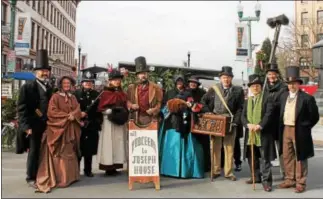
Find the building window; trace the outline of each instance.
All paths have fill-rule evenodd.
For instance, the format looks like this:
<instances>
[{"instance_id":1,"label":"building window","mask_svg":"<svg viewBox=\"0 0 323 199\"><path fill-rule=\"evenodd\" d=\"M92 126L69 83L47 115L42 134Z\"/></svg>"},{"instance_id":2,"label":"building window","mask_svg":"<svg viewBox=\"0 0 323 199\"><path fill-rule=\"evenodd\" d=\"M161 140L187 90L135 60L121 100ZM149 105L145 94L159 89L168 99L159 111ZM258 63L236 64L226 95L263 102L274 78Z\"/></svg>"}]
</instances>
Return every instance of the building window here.
<instances>
[{"instance_id":1,"label":"building window","mask_svg":"<svg viewBox=\"0 0 323 199\"><path fill-rule=\"evenodd\" d=\"M53 10L53 6L54 5L50 4L50 11L51 9L50 14L51 18L50 16L50 21L53 25L53 18L54 20L53 13L54 15Z\"/></svg>"},{"instance_id":2,"label":"building window","mask_svg":"<svg viewBox=\"0 0 323 199\"><path fill-rule=\"evenodd\" d=\"M1 54L1 67L2 65L5 69L7 62L7 55L5 54ZM4 71L3 69L2 71Z\"/></svg>"},{"instance_id":3,"label":"building window","mask_svg":"<svg viewBox=\"0 0 323 199\"><path fill-rule=\"evenodd\" d=\"M35 24L36 23L32 22L31 35L31 49L34 49L35 45L34 47L34 41L35 35L34 37L35 31Z\"/></svg>"},{"instance_id":4,"label":"building window","mask_svg":"<svg viewBox=\"0 0 323 199\"><path fill-rule=\"evenodd\" d=\"M32 7L35 11L36 9L36 1L34 0L32 0Z\"/></svg>"},{"instance_id":5,"label":"building window","mask_svg":"<svg viewBox=\"0 0 323 199\"><path fill-rule=\"evenodd\" d=\"M301 0L301 3L307 3L307 1L305 0Z\"/></svg>"},{"instance_id":6,"label":"building window","mask_svg":"<svg viewBox=\"0 0 323 199\"><path fill-rule=\"evenodd\" d=\"M56 28L57 22L56 9L54 7L54 19L53 23Z\"/></svg>"},{"instance_id":7,"label":"building window","mask_svg":"<svg viewBox=\"0 0 323 199\"><path fill-rule=\"evenodd\" d=\"M317 42L323 40L323 33L319 33L317 36Z\"/></svg>"},{"instance_id":8,"label":"building window","mask_svg":"<svg viewBox=\"0 0 323 199\"><path fill-rule=\"evenodd\" d=\"M308 47L308 35L301 35L301 47L304 48Z\"/></svg>"},{"instance_id":9,"label":"building window","mask_svg":"<svg viewBox=\"0 0 323 199\"><path fill-rule=\"evenodd\" d=\"M41 9L41 2L43 1L38 1L38 3L37 10L39 14L42 14Z\"/></svg>"},{"instance_id":10,"label":"building window","mask_svg":"<svg viewBox=\"0 0 323 199\"><path fill-rule=\"evenodd\" d=\"M4 3L0 3L2 4L1 7L1 25L6 25L7 23L7 10L8 6Z\"/></svg>"},{"instance_id":11,"label":"building window","mask_svg":"<svg viewBox=\"0 0 323 199\"><path fill-rule=\"evenodd\" d=\"M52 36L49 32L49 39L48 50L49 56L51 56L52 46Z\"/></svg>"},{"instance_id":12,"label":"building window","mask_svg":"<svg viewBox=\"0 0 323 199\"><path fill-rule=\"evenodd\" d=\"M318 24L323 24L323 10L319 10L318 12L317 10L317 18Z\"/></svg>"},{"instance_id":13,"label":"building window","mask_svg":"<svg viewBox=\"0 0 323 199\"><path fill-rule=\"evenodd\" d=\"M303 25L307 24L308 20L308 12L302 12L301 15L301 25Z\"/></svg>"},{"instance_id":14,"label":"building window","mask_svg":"<svg viewBox=\"0 0 323 199\"><path fill-rule=\"evenodd\" d=\"M40 49L39 48L40 34L40 26L37 25L37 30L36 43L36 50Z\"/></svg>"},{"instance_id":15,"label":"building window","mask_svg":"<svg viewBox=\"0 0 323 199\"><path fill-rule=\"evenodd\" d=\"M49 12L50 7L49 9L50 4L51 3L47 0L46 5L47 6L46 11L46 18L49 22L50 20L50 18L49 15L50 17Z\"/></svg>"},{"instance_id":16,"label":"building window","mask_svg":"<svg viewBox=\"0 0 323 199\"><path fill-rule=\"evenodd\" d=\"M26 4L29 5L29 0L26 0Z\"/></svg>"},{"instance_id":17,"label":"building window","mask_svg":"<svg viewBox=\"0 0 323 199\"><path fill-rule=\"evenodd\" d=\"M42 38L41 49L46 49L46 40L45 31L46 30L42 29Z\"/></svg>"}]
</instances>

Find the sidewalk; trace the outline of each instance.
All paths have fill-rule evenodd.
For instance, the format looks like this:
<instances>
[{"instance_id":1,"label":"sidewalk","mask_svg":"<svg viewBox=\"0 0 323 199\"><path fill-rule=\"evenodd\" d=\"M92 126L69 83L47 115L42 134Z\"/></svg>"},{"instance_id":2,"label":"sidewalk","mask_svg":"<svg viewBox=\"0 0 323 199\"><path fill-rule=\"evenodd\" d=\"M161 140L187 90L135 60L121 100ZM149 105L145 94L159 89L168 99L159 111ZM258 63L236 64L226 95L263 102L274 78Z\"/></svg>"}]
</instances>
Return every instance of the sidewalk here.
<instances>
[{"instance_id":1,"label":"sidewalk","mask_svg":"<svg viewBox=\"0 0 323 199\"><path fill-rule=\"evenodd\" d=\"M318 123L312 130L312 137L315 145L318 145L323 146L323 125Z\"/></svg>"}]
</instances>

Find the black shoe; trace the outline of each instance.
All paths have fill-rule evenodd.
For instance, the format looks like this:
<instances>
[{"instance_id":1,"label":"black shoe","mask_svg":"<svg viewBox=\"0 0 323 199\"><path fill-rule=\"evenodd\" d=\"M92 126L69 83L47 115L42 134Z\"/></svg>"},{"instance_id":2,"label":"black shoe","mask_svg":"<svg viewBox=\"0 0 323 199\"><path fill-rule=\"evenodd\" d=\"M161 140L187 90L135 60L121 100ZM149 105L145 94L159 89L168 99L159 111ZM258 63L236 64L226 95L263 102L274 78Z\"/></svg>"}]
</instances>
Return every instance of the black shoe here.
<instances>
[{"instance_id":1,"label":"black shoe","mask_svg":"<svg viewBox=\"0 0 323 199\"><path fill-rule=\"evenodd\" d=\"M91 172L85 172L84 175L88 177L94 177L94 174Z\"/></svg>"},{"instance_id":2,"label":"black shoe","mask_svg":"<svg viewBox=\"0 0 323 199\"><path fill-rule=\"evenodd\" d=\"M244 183L248 184L252 184L253 182L252 178L251 178ZM255 183L258 184L262 183L261 182L261 180L259 180L255 179Z\"/></svg>"},{"instance_id":3,"label":"black shoe","mask_svg":"<svg viewBox=\"0 0 323 199\"><path fill-rule=\"evenodd\" d=\"M235 170L236 172L240 172L242 169L241 165L239 164L240 165L236 165Z\"/></svg>"},{"instance_id":4,"label":"black shoe","mask_svg":"<svg viewBox=\"0 0 323 199\"><path fill-rule=\"evenodd\" d=\"M107 170L105 173L105 175L110 176L115 176L119 174L120 173L116 170L114 169L112 170Z\"/></svg>"}]
</instances>

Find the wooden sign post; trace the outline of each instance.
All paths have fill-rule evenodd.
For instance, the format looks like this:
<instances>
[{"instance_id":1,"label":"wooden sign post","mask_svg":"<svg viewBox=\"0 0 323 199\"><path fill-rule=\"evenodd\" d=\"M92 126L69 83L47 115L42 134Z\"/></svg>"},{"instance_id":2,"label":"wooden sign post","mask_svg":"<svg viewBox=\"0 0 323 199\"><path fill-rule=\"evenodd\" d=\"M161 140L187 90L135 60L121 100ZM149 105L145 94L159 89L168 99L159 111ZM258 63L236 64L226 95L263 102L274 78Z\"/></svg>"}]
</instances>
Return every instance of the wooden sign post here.
<instances>
[{"instance_id":1,"label":"wooden sign post","mask_svg":"<svg viewBox=\"0 0 323 199\"><path fill-rule=\"evenodd\" d=\"M209 135L210 137L210 148L211 156L210 154L211 160L211 176L210 174L211 181L213 181L214 165L214 157L213 159L214 150L215 136L224 137L225 135L229 130L230 121L230 117L225 116L221 115L209 114L203 114L198 118L198 122L194 124L194 120L192 118L191 127L191 132L193 133Z\"/></svg>"},{"instance_id":2,"label":"wooden sign post","mask_svg":"<svg viewBox=\"0 0 323 199\"><path fill-rule=\"evenodd\" d=\"M129 178L128 187L132 191L134 182L143 183L153 182L156 190L160 190L159 162L158 142L157 129L157 121L153 121L151 124L144 128L138 127L131 119L129 122L129 170Z\"/></svg>"}]
</instances>

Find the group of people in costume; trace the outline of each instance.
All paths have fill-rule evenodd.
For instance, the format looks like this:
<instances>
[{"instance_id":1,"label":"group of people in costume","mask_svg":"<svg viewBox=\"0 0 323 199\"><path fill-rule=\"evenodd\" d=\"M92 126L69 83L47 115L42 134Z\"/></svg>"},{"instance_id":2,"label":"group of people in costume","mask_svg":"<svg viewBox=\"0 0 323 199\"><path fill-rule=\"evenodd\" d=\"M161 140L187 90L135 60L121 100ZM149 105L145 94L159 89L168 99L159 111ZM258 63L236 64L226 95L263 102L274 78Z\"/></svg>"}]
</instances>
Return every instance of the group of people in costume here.
<instances>
[{"instance_id":1,"label":"group of people in costume","mask_svg":"<svg viewBox=\"0 0 323 199\"><path fill-rule=\"evenodd\" d=\"M109 80L101 93L93 89L95 74L88 72L83 73L82 88L72 91L75 81L72 77L64 76L58 81L56 93L48 82L51 68L48 63L47 50L38 50L35 69L36 80L28 82L21 87L18 103L19 133L17 140L17 153L28 151L26 181L39 192L49 192L55 187L66 187L80 179L80 164L82 157L84 162L84 176L93 177L92 168L92 158L96 155L99 169L104 171L106 175L116 175L127 164L127 121L132 118L139 126L149 124L155 120L159 121L158 135L160 174L178 178L203 178L212 164L213 178L221 177L222 169L225 179L236 181L233 165L236 165L235 171L241 171L240 140L245 129L244 155L248 160L250 168L254 167L255 183L262 183L264 191L271 191L273 181L271 169L271 161L280 158L284 168L285 180L279 187L284 188L294 187L297 193L305 192L308 169L306 160L314 155L311 129L319 120L318 108L314 98L299 89L301 82L298 67L287 67L286 82L279 78L279 72L276 65L272 65L267 72L268 85L264 83L258 75L250 75L248 86L252 94L246 101L242 87L233 85L232 80L234 76L231 67L223 66L220 75L220 82L209 88L207 92L200 88L198 79L191 77L186 83L186 78L180 74L174 76L174 88L164 93L159 85L149 80L149 68L144 57L137 57L135 61L137 81L130 84L126 92L122 90L123 73L115 69L109 72ZM191 133L191 121L197 122L200 114L220 114L232 118L229 130L224 137L216 137L212 147L208 135ZM276 145L278 146L280 157L276 156ZM210 154L210 146L214 149L214 154ZM251 178L245 183L249 184L253 182ZM250 153L251 147L256 153Z\"/></svg>"}]
</instances>

